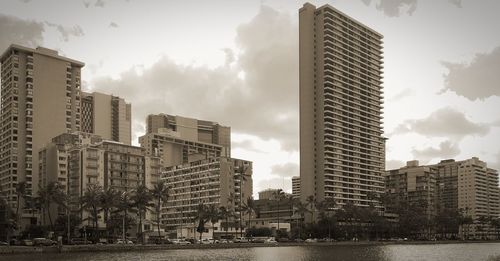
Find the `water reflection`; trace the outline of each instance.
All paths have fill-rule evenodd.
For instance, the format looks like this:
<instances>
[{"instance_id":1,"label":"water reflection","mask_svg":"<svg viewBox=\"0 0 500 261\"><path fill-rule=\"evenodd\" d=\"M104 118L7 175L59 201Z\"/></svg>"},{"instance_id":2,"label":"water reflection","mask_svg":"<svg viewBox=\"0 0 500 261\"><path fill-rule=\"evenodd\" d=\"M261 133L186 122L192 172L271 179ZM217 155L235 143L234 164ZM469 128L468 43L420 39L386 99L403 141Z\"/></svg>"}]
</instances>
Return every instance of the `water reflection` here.
<instances>
[{"instance_id":1,"label":"water reflection","mask_svg":"<svg viewBox=\"0 0 500 261\"><path fill-rule=\"evenodd\" d=\"M133 252L87 253L41 254L19 255L8 255L0 256L0 260L19 261L27 261L44 260L57 261L61 260L90 261L160 260L235 260L252 261L256 260L289 261L322 260L342 261L346 260L380 261L411 260L437 260L442 261L449 260L458 261L481 260L500 260L500 243L480 243L476 244L455 244L421 245L353 246L344 246L340 245L330 246L306 246L272 247L239 248L229 249L201 249L179 250L158 250Z\"/></svg>"}]
</instances>

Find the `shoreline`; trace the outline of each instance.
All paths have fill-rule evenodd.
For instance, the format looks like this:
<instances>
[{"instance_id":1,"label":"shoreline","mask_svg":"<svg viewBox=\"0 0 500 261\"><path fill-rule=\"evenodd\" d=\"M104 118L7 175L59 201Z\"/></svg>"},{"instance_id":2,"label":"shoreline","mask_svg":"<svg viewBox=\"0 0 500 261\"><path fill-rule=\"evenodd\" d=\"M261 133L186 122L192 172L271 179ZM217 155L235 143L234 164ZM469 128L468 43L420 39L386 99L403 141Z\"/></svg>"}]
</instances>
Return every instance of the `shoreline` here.
<instances>
[{"instance_id":1,"label":"shoreline","mask_svg":"<svg viewBox=\"0 0 500 261\"><path fill-rule=\"evenodd\" d=\"M205 244L183 245L152 245L154 244L146 245L137 244L131 245L118 245L114 244L106 245L63 245L60 250L57 246L45 247L21 246L0 246L0 255L11 255L37 253L71 253L94 252L139 252L144 251L167 250L200 249L217 249L240 248L267 247L307 246L373 246L396 245L421 245L444 244L459 244L482 243L499 243L499 240L491 240L487 241L475 240L467 241L359 241L355 242L351 241L329 242L307 243L294 243L296 242L272 244L260 243L240 243L218 244Z\"/></svg>"}]
</instances>

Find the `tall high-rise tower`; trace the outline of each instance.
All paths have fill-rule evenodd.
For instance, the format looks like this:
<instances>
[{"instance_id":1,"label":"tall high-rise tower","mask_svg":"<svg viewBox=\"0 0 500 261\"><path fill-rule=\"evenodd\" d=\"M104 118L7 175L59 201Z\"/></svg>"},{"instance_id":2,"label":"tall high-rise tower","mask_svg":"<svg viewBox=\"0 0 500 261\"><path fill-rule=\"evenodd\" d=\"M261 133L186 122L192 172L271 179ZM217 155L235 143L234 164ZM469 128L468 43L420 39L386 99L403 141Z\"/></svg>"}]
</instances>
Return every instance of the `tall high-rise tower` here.
<instances>
[{"instance_id":1,"label":"tall high-rise tower","mask_svg":"<svg viewBox=\"0 0 500 261\"><path fill-rule=\"evenodd\" d=\"M359 206L367 206L380 193L385 189L382 175L384 171L385 149L382 126L382 35L327 4L318 8L307 2L299 11L300 131L300 157L301 199L305 201L310 195L320 201L327 197L333 198L340 206L349 202Z\"/></svg>"},{"instance_id":2,"label":"tall high-rise tower","mask_svg":"<svg viewBox=\"0 0 500 261\"><path fill-rule=\"evenodd\" d=\"M14 208L17 204L16 185L22 181L26 181L26 190L28 195L36 193L38 186L38 151L54 137L62 133L80 131L80 109L81 69L84 63L58 55L57 51L39 47L35 49L28 48L12 44L0 57L1 67L1 119L0 124L1 130L0 153L0 192Z\"/></svg>"}]
</instances>

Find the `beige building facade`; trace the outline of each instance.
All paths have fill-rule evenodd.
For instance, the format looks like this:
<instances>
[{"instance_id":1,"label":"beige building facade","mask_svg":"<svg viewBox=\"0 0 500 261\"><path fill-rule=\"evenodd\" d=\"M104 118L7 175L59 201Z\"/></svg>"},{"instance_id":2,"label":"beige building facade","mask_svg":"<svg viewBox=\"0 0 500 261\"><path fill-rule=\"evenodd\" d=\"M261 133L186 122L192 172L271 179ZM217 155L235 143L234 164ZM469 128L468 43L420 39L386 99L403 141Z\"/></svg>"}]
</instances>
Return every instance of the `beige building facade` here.
<instances>
[{"instance_id":1,"label":"beige building facade","mask_svg":"<svg viewBox=\"0 0 500 261\"><path fill-rule=\"evenodd\" d=\"M14 209L17 203L17 198L15 190L17 183L25 181L27 185L27 192L28 196L36 195L38 188L38 151L54 137L60 134L80 130L81 120L80 102L81 82L81 70L85 63L60 56L56 51L40 47L34 49L12 44L0 57L2 68L1 74L2 80L1 91L2 95L1 112L1 133L2 140L0 144L0 190Z\"/></svg>"},{"instance_id":2,"label":"beige building facade","mask_svg":"<svg viewBox=\"0 0 500 261\"><path fill-rule=\"evenodd\" d=\"M437 169L429 166L419 166L419 161L409 161L406 166L399 169L390 170L385 173L385 183L386 185L385 194L391 198L391 203L389 206L385 206L390 213L396 213L394 207L396 207L398 203L406 202L409 206L424 206L425 211L429 219L437 215L437 210L436 206L437 202Z\"/></svg>"},{"instance_id":3,"label":"beige building facade","mask_svg":"<svg viewBox=\"0 0 500 261\"><path fill-rule=\"evenodd\" d=\"M480 160L479 158L474 157L463 161L445 160L433 166L438 170L438 201L441 208L446 208L457 209L464 212L464 214L471 217L476 220L482 217L487 217L498 218L500 215L500 192L499 187L498 171L488 167L486 162Z\"/></svg>"},{"instance_id":4,"label":"beige building facade","mask_svg":"<svg viewBox=\"0 0 500 261\"><path fill-rule=\"evenodd\" d=\"M300 198L300 176L296 176L292 177L292 194L293 198Z\"/></svg>"},{"instance_id":5,"label":"beige building facade","mask_svg":"<svg viewBox=\"0 0 500 261\"><path fill-rule=\"evenodd\" d=\"M170 189L169 199L162 212L162 219L168 231L174 231L179 228L191 226L194 221L196 216L198 205L203 204L207 206L224 207L233 211L238 216L241 209L242 203L246 202L246 198L252 197L252 162L243 160L223 157L216 157L175 166L167 167L162 170L161 177Z\"/></svg>"},{"instance_id":6,"label":"beige building facade","mask_svg":"<svg viewBox=\"0 0 500 261\"><path fill-rule=\"evenodd\" d=\"M131 146L131 104L126 102L123 98L111 95L96 92L90 93L82 92L82 131L95 134L100 136L104 139L120 142Z\"/></svg>"},{"instance_id":7,"label":"beige building facade","mask_svg":"<svg viewBox=\"0 0 500 261\"><path fill-rule=\"evenodd\" d=\"M382 67L382 35L329 5L317 8L307 2L299 11L299 88L300 110L300 156L301 200L313 196L320 202L326 197L333 198L340 207L349 202L359 206L368 206L371 201L367 195L374 193L379 194L384 192L384 184L385 140L382 136Z\"/></svg>"}]
</instances>

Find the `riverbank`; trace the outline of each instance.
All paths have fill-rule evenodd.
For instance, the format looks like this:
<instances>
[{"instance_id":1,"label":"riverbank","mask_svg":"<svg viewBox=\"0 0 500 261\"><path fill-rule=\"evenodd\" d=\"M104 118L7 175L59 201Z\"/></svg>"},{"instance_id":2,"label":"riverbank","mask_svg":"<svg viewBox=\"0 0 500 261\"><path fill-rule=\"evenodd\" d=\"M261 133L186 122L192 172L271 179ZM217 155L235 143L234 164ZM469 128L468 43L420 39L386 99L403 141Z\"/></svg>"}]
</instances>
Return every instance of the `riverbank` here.
<instances>
[{"instance_id":1,"label":"riverbank","mask_svg":"<svg viewBox=\"0 0 500 261\"><path fill-rule=\"evenodd\" d=\"M213 244L176 245L171 244L167 245L145 245L137 244L123 245L119 244L101 245L65 245L60 248L56 246L48 247L16 246L0 246L0 255L5 254L18 254L41 253L66 253L89 252L115 252L138 251L168 250L191 249L218 249L241 248L266 247L304 246L366 246L399 245L450 244L491 243L499 243L500 241L494 241L489 241L355 241L326 242L316 243L280 243L276 244L256 243L243 243Z\"/></svg>"}]
</instances>

